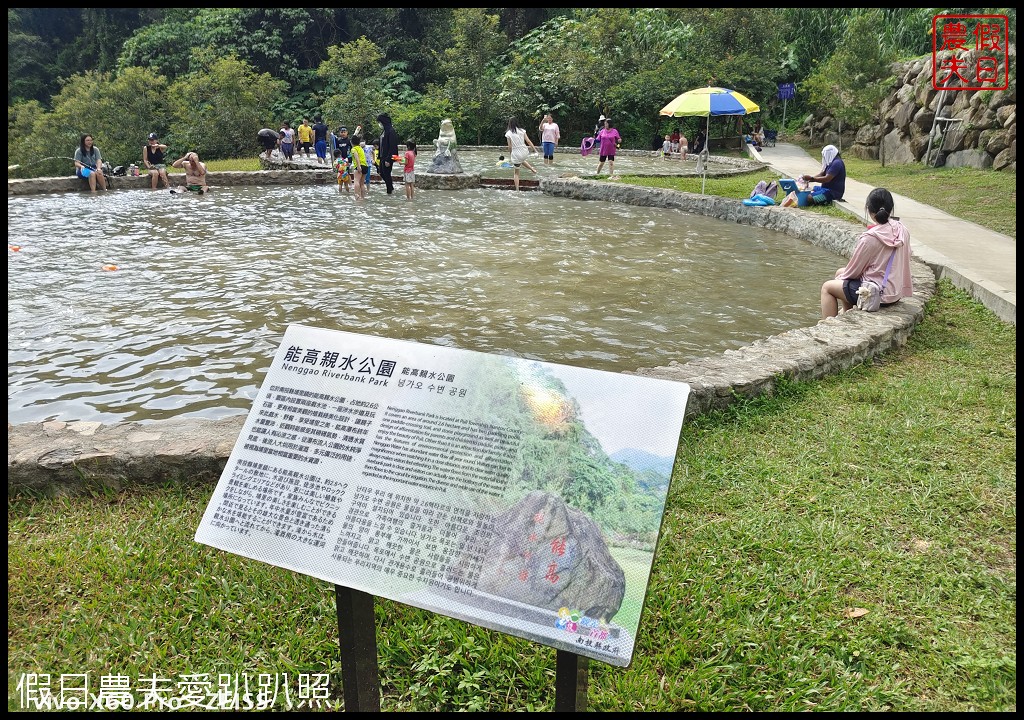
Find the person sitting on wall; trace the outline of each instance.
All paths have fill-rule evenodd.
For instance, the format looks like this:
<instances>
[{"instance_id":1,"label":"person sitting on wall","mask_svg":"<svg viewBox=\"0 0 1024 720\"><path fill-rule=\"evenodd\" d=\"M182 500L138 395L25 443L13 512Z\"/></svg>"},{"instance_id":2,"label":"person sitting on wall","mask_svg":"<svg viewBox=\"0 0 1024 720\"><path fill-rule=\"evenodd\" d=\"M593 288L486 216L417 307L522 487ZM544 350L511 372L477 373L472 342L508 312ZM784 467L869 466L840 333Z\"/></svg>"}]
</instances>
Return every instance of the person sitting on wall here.
<instances>
[{"instance_id":1,"label":"person sitting on wall","mask_svg":"<svg viewBox=\"0 0 1024 720\"><path fill-rule=\"evenodd\" d=\"M89 185L91 192L95 193L98 185L101 190L107 191L107 184L103 169L102 158L99 148L95 146L93 136L89 134L83 134L80 139L80 145L76 150L73 158L76 170L76 175L81 178L86 179Z\"/></svg>"},{"instance_id":2,"label":"person sitting on wall","mask_svg":"<svg viewBox=\"0 0 1024 720\"><path fill-rule=\"evenodd\" d=\"M859 291L866 282L874 283L879 289L880 306L891 305L903 298L912 296L914 291L911 269L912 254L909 229L894 214L894 198L886 188L875 188L868 194L865 211L871 223L859 237L847 265L836 271L834 278L821 285L821 319L838 316L840 308L845 312L857 306Z\"/></svg>"},{"instance_id":3,"label":"person sitting on wall","mask_svg":"<svg viewBox=\"0 0 1024 720\"><path fill-rule=\"evenodd\" d=\"M169 146L159 142L158 134L150 133L146 144L143 148L143 160L151 180L151 188L157 191L159 181L162 180L165 188L171 188L164 160L164 155Z\"/></svg>"}]
</instances>

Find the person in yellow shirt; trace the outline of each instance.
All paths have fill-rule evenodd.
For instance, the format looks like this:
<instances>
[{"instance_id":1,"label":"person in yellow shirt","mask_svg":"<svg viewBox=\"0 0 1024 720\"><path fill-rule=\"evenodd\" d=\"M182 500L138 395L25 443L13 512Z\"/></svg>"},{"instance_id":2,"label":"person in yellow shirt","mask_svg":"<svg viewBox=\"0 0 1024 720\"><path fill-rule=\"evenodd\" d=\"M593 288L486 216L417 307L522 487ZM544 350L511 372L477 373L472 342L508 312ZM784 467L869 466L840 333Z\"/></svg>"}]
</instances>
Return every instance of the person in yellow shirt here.
<instances>
[{"instance_id":1,"label":"person in yellow shirt","mask_svg":"<svg viewBox=\"0 0 1024 720\"><path fill-rule=\"evenodd\" d=\"M362 145L362 138L358 135L353 138L353 144L351 150L351 162L354 185L354 198L358 200L366 198L365 180L368 169L365 151Z\"/></svg>"},{"instance_id":2,"label":"person in yellow shirt","mask_svg":"<svg viewBox=\"0 0 1024 720\"><path fill-rule=\"evenodd\" d=\"M304 117L301 124L298 126L297 131L299 143L299 148L308 160L311 156L310 153L312 148L314 132L312 128L309 124L308 118Z\"/></svg>"}]
</instances>

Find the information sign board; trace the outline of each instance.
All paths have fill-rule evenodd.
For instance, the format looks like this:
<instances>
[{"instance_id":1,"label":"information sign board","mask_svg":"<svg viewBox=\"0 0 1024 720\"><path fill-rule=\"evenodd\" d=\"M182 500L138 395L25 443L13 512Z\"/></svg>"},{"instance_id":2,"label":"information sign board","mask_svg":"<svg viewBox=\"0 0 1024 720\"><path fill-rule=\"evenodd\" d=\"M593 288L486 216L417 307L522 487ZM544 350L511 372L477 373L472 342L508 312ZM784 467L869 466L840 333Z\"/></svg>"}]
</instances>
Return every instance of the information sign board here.
<instances>
[{"instance_id":1,"label":"information sign board","mask_svg":"<svg viewBox=\"0 0 1024 720\"><path fill-rule=\"evenodd\" d=\"M627 667L632 657L689 391L688 384L411 342L294 325L288 328L196 532L196 542L615 665Z\"/></svg>"},{"instance_id":2,"label":"information sign board","mask_svg":"<svg viewBox=\"0 0 1024 720\"><path fill-rule=\"evenodd\" d=\"M778 84L778 99L786 100L795 98L795 83L782 83Z\"/></svg>"}]
</instances>

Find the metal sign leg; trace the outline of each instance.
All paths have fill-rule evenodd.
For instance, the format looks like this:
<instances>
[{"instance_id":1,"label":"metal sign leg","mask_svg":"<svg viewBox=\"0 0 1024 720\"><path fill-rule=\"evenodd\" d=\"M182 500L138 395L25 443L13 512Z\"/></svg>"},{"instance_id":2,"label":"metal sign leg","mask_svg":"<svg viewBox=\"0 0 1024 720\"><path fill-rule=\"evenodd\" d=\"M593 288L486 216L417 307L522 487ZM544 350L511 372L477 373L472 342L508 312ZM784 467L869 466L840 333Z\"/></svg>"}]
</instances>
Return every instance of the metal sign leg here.
<instances>
[{"instance_id":1,"label":"metal sign leg","mask_svg":"<svg viewBox=\"0 0 1024 720\"><path fill-rule=\"evenodd\" d=\"M555 712L585 712L587 708L588 688L588 659L566 651L556 650L556 689Z\"/></svg>"},{"instance_id":2,"label":"metal sign leg","mask_svg":"<svg viewBox=\"0 0 1024 720\"><path fill-rule=\"evenodd\" d=\"M336 605L341 656L343 692L346 711L380 712L380 695L373 595L335 584Z\"/></svg>"}]
</instances>

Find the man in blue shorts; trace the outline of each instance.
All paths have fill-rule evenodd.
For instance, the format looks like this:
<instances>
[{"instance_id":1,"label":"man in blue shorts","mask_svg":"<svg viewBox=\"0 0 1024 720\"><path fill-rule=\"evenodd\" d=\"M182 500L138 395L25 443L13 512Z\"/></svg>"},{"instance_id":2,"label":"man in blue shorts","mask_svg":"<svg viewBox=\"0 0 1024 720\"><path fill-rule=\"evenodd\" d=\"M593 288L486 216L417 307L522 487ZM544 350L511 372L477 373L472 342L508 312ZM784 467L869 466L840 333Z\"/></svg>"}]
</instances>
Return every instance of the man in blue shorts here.
<instances>
[{"instance_id":1,"label":"man in blue shorts","mask_svg":"<svg viewBox=\"0 0 1024 720\"><path fill-rule=\"evenodd\" d=\"M314 124L312 127L314 138L314 148L319 164L327 164L327 137L329 130L328 126L324 123L322 117L318 115L314 117Z\"/></svg>"}]
</instances>

